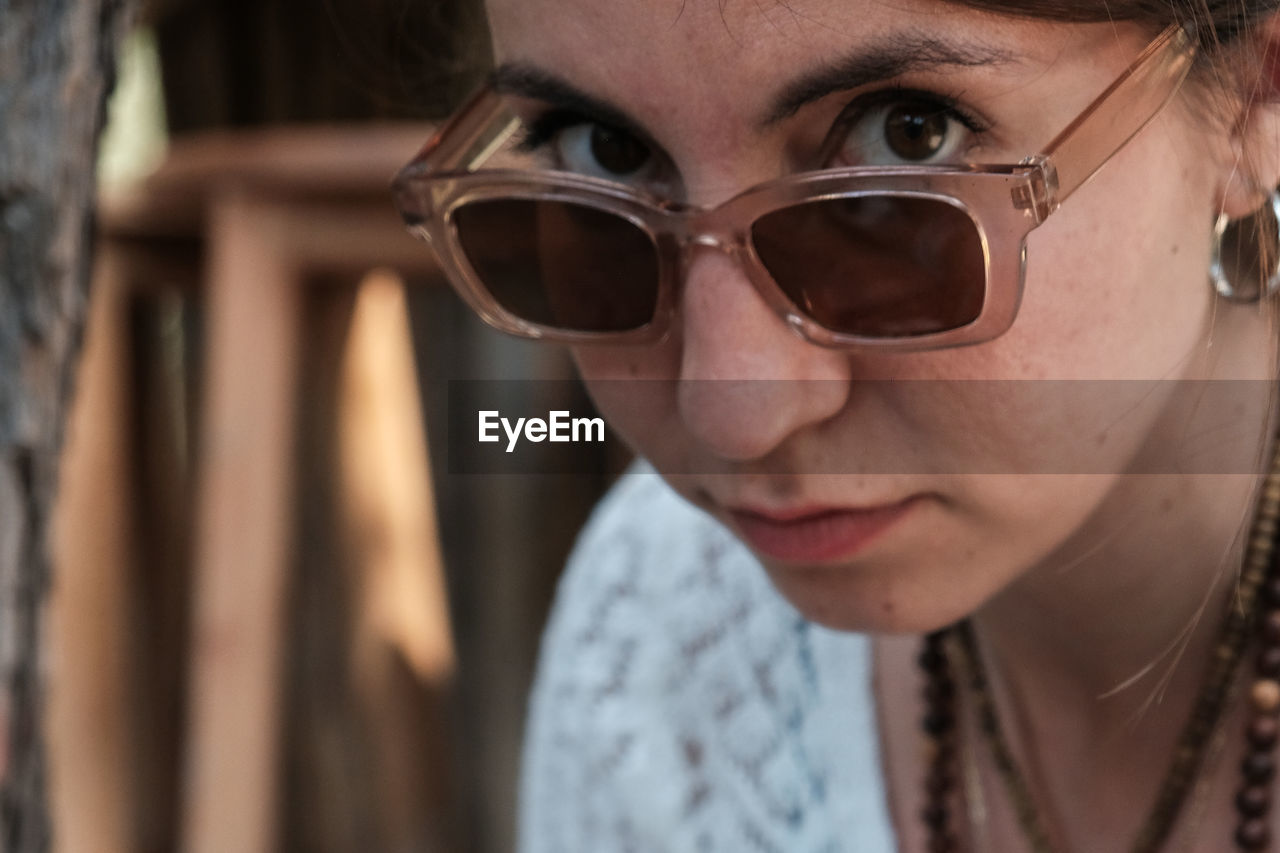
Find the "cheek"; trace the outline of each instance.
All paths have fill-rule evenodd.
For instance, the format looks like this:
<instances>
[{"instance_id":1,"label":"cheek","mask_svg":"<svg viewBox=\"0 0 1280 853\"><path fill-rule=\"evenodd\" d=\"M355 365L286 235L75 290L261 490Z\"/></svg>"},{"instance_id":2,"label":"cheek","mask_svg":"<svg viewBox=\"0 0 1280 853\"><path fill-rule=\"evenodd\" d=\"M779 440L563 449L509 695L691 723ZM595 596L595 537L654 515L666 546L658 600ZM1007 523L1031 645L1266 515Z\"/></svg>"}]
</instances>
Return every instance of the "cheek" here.
<instances>
[{"instance_id":1,"label":"cheek","mask_svg":"<svg viewBox=\"0 0 1280 853\"><path fill-rule=\"evenodd\" d=\"M1051 562L1057 565L1069 564L1077 555L1073 543L1116 486L1119 478L1115 474L1023 475L980 475L965 478L955 485L956 512L954 541L949 550L971 557L970 574L953 578L955 597L969 599L973 609L1026 573L1030 567ZM1086 536L1081 551L1097 546L1097 541ZM980 582L966 593L964 588L976 578Z\"/></svg>"},{"instance_id":2,"label":"cheek","mask_svg":"<svg viewBox=\"0 0 1280 853\"><path fill-rule=\"evenodd\" d=\"M1026 284L1018 320L1000 348L1022 352L1016 361L1027 375L1069 378L1152 378L1173 376L1206 341L1212 301L1207 272L1211 241L1209 216L1195 213L1211 209L1210 192L1203 182L1173 170L1162 179L1151 166L1130 166L1135 156L1113 162L1029 238ZM1169 151L1162 157L1152 153L1151 162L1179 162Z\"/></svg>"},{"instance_id":3,"label":"cheek","mask_svg":"<svg viewBox=\"0 0 1280 853\"><path fill-rule=\"evenodd\" d=\"M638 380L673 380L678 377L679 359L679 347L668 339L656 345L626 346L579 346L571 349L571 354L581 376L587 382Z\"/></svg>"},{"instance_id":4,"label":"cheek","mask_svg":"<svg viewBox=\"0 0 1280 853\"><path fill-rule=\"evenodd\" d=\"M679 364L679 348L669 340L658 345L629 347L599 346L573 348L572 355L588 391L598 409L633 451L648 458L660 471L675 470L683 456L681 436L684 432L679 421L676 395Z\"/></svg>"}]
</instances>

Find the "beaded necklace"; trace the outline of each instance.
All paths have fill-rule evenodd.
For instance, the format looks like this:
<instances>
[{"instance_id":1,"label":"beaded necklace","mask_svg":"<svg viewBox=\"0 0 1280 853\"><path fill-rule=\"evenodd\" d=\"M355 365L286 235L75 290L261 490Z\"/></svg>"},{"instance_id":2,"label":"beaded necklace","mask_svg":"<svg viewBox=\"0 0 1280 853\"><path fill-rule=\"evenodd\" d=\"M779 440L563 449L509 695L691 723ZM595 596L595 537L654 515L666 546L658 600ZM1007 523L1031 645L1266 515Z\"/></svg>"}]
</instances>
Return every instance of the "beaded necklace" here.
<instances>
[{"instance_id":1,"label":"beaded necklace","mask_svg":"<svg viewBox=\"0 0 1280 853\"><path fill-rule=\"evenodd\" d=\"M1274 754L1280 728L1280 567L1275 540L1280 511L1280 448L1277 444L1269 472L1263 485L1237 590L1237 599L1222 622L1210 669L1179 740L1154 803L1131 848L1132 853L1156 853L1164 844L1202 765L1207 744L1221 716L1235 675L1252 637L1262 640L1249 695L1251 714L1245 734L1249 750L1241 766L1242 783L1235 802L1238 819L1234 840L1237 850L1261 851L1270 847L1270 786L1276 771ZM948 803L957 781L956 675L953 656L963 663L979 726L1030 847L1036 853L1054 853L1028 785L1004 737L989 688L989 683L970 623L966 620L926 636L918 663L926 675L924 729L931 743L925 782L925 806L921 816L927 829L929 853L959 853L961 846L952 826Z\"/></svg>"}]
</instances>

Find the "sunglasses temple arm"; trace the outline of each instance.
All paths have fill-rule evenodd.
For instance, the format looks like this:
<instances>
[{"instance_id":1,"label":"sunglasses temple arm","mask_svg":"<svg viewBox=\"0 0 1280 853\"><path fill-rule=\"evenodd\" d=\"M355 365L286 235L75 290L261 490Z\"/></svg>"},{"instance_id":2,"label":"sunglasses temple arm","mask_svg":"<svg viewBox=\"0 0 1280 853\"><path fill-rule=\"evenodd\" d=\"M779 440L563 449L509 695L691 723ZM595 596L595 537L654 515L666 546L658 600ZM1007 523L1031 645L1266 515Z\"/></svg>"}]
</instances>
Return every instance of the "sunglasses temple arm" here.
<instances>
[{"instance_id":1,"label":"sunglasses temple arm","mask_svg":"<svg viewBox=\"0 0 1280 853\"><path fill-rule=\"evenodd\" d=\"M1028 159L1025 165L1039 168L1044 176L1043 197L1035 200L1039 219L1047 216L1081 186L1150 122L1175 95L1190 71L1197 50L1193 35L1182 25L1173 25L1160 34L1121 76L1039 154Z\"/></svg>"}]
</instances>

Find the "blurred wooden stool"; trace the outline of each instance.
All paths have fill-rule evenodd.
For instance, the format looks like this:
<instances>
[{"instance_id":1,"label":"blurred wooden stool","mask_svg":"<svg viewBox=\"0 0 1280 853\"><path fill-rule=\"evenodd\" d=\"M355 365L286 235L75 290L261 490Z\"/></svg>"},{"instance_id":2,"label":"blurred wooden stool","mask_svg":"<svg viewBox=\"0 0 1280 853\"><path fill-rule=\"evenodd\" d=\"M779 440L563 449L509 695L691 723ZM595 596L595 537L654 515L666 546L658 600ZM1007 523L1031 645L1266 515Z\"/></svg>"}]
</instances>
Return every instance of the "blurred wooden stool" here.
<instances>
[{"instance_id":1,"label":"blurred wooden stool","mask_svg":"<svg viewBox=\"0 0 1280 853\"><path fill-rule=\"evenodd\" d=\"M298 392L304 347L346 345L357 349L330 356L342 387L335 389L338 468L347 487L338 510L352 526L346 537L375 558L354 631L381 632L423 677L446 674L451 663L424 435L417 406L408 333L394 277L433 275L431 253L405 233L390 202L389 179L430 134L424 126L374 126L355 129L291 129L204 136L176 142L163 168L126 196L105 199L100 211L102 239L80 397L71 423L58 531L55 624L64 670L54 683L52 734L96 731L54 746L55 815L67 811L61 851L132 852L128 814L149 805L129 801L128 752L112 739L127 741L129 642L109 613L128 614L130 550L150 519L131 517L120 484L131 476L126 436L132 411L124 362L129 320L123 306L129 294L157 280L193 280L202 296L200 393L193 433L195 453L189 667L179 833L184 853L263 853L275 849L280 809L281 723L290 573L294 550L299 416ZM328 300L330 317L306 310L317 283L359 280L380 269L365 295ZM84 782L58 788L58 772L89 775ZM408 393L409 410L385 402ZM405 574L402 566L419 562L422 572ZM76 618L79 613L99 613L92 624Z\"/></svg>"}]
</instances>

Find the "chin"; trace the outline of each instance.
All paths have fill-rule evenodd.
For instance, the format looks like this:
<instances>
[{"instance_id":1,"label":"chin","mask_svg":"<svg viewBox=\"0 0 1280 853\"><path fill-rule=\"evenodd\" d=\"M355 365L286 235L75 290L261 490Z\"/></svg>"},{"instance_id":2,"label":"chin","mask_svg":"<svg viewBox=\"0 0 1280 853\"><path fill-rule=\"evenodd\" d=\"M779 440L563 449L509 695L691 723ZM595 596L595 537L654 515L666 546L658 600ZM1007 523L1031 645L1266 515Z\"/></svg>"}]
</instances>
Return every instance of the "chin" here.
<instances>
[{"instance_id":1,"label":"chin","mask_svg":"<svg viewBox=\"0 0 1280 853\"><path fill-rule=\"evenodd\" d=\"M922 589L918 585L898 583L871 568L844 566L784 566L763 562L773 585L786 600L807 619L832 630L873 634L924 634L947 627L970 616L982 604L980 596L956 595L951 591L943 592L944 583L933 583Z\"/></svg>"}]
</instances>

